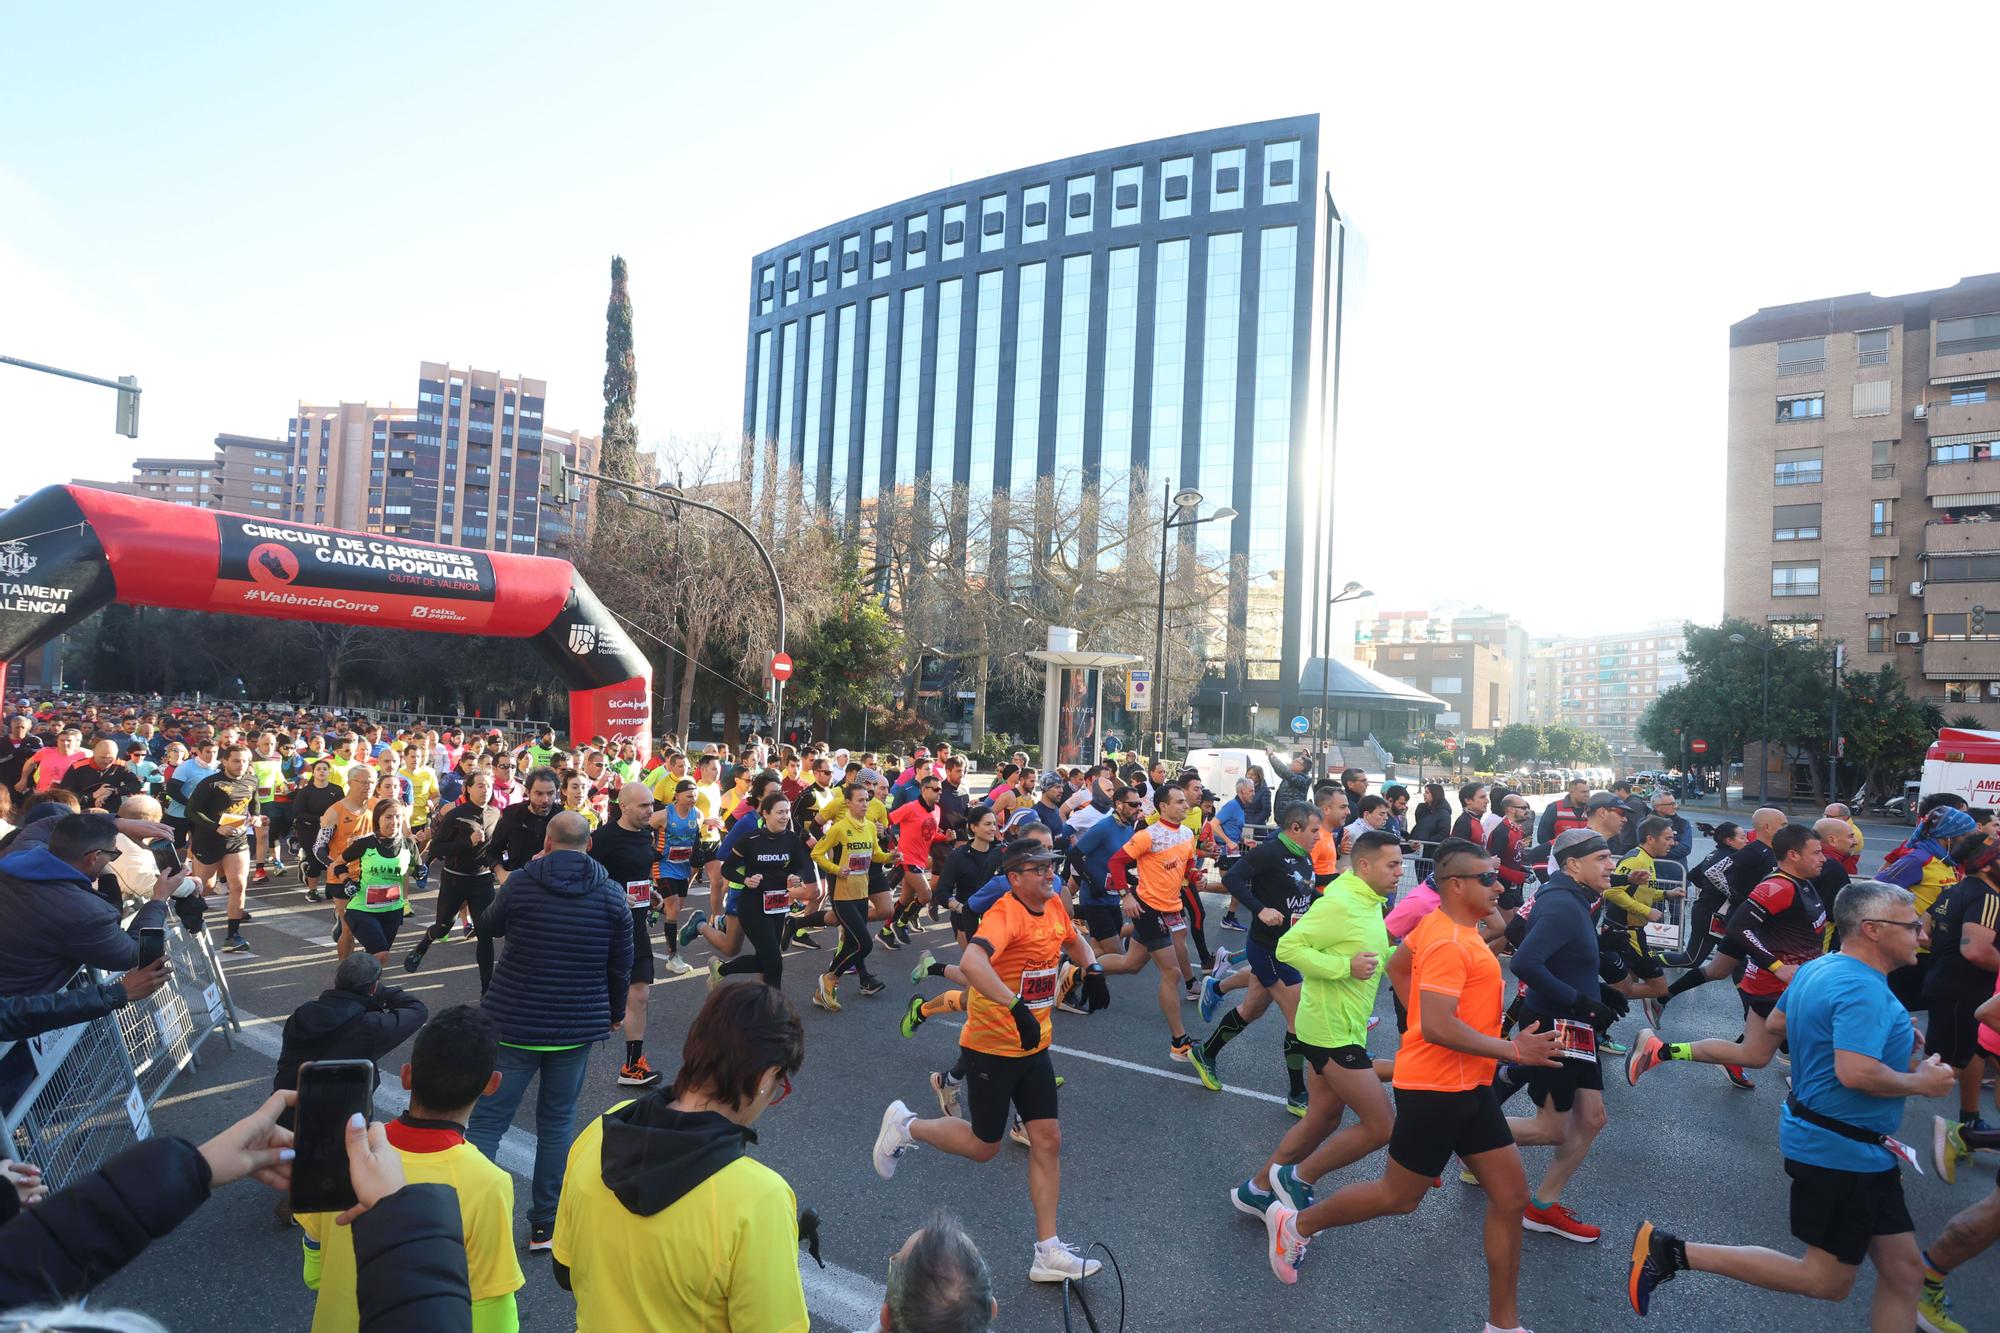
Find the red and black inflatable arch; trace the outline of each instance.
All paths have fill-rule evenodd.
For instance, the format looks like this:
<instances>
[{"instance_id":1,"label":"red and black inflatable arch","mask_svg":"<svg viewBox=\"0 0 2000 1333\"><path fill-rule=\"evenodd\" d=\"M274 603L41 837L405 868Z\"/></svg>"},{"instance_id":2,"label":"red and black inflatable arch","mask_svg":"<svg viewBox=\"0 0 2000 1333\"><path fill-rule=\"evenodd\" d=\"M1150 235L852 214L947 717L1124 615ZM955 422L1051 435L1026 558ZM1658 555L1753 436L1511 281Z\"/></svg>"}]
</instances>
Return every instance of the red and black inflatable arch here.
<instances>
[{"instance_id":1,"label":"red and black inflatable arch","mask_svg":"<svg viewBox=\"0 0 2000 1333\"><path fill-rule=\"evenodd\" d=\"M88 615L114 603L529 640L570 689L569 730L576 741L600 735L633 739L645 753L650 747L650 665L569 563L552 558L461 548L214 511L75 486L49 486L0 516L0 665L36 647Z\"/></svg>"}]
</instances>

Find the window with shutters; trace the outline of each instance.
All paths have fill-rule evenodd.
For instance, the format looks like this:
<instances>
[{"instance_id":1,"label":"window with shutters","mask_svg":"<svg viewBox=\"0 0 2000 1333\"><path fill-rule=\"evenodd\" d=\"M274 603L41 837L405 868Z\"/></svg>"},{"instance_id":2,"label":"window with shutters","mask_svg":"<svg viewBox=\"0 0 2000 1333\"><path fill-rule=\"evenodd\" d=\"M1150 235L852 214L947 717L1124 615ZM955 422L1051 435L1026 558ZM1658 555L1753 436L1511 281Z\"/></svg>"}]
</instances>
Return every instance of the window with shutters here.
<instances>
[{"instance_id":1,"label":"window with shutters","mask_svg":"<svg viewBox=\"0 0 2000 1333\"><path fill-rule=\"evenodd\" d=\"M1823 450L1818 447L1777 451L1774 464L1774 484L1779 486L1817 484L1822 481L1823 465Z\"/></svg>"},{"instance_id":2,"label":"window with shutters","mask_svg":"<svg viewBox=\"0 0 2000 1333\"><path fill-rule=\"evenodd\" d=\"M1862 366L1886 364L1889 350L1890 329L1861 330L1855 334L1857 357L1857 365Z\"/></svg>"},{"instance_id":3,"label":"window with shutters","mask_svg":"<svg viewBox=\"0 0 2000 1333\"><path fill-rule=\"evenodd\" d=\"M1823 419L1824 413L1824 393L1783 397L1777 399L1776 420L1782 422Z\"/></svg>"},{"instance_id":4,"label":"window with shutters","mask_svg":"<svg viewBox=\"0 0 2000 1333\"><path fill-rule=\"evenodd\" d=\"M1988 385L1982 382L1953 385L1950 390L1950 405L1955 406L1982 404L1988 402Z\"/></svg>"},{"instance_id":5,"label":"window with shutters","mask_svg":"<svg viewBox=\"0 0 2000 1333\"><path fill-rule=\"evenodd\" d=\"M2000 349L2000 314L1985 314L1962 318L1939 320L1936 325L1936 340L1934 351L1938 357Z\"/></svg>"},{"instance_id":6,"label":"window with shutters","mask_svg":"<svg viewBox=\"0 0 2000 1333\"><path fill-rule=\"evenodd\" d=\"M1817 596L1819 592L1819 563L1815 562L1790 562L1774 564L1772 568L1771 597Z\"/></svg>"},{"instance_id":7,"label":"window with shutters","mask_svg":"<svg viewBox=\"0 0 2000 1333\"><path fill-rule=\"evenodd\" d=\"M1857 382L1852 387L1852 416L1858 418L1888 415L1891 409L1891 386L1889 381Z\"/></svg>"},{"instance_id":8,"label":"window with shutters","mask_svg":"<svg viewBox=\"0 0 2000 1333\"><path fill-rule=\"evenodd\" d=\"M1777 348L1777 372L1780 376L1823 371L1825 366L1825 337L1816 337L1778 343Z\"/></svg>"},{"instance_id":9,"label":"window with shutters","mask_svg":"<svg viewBox=\"0 0 2000 1333\"><path fill-rule=\"evenodd\" d=\"M1892 440L1872 441L1872 454L1871 475L1872 479L1886 479L1895 477L1895 465L1893 459L1893 450L1896 442Z\"/></svg>"},{"instance_id":10,"label":"window with shutters","mask_svg":"<svg viewBox=\"0 0 2000 1333\"><path fill-rule=\"evenodd\" d=\"M1773 539L1777 541L1803 541L1819 539L1821 507L1818 503L1807 504L1781 505L1775 507Z\"/></svg>"}]
</instances>

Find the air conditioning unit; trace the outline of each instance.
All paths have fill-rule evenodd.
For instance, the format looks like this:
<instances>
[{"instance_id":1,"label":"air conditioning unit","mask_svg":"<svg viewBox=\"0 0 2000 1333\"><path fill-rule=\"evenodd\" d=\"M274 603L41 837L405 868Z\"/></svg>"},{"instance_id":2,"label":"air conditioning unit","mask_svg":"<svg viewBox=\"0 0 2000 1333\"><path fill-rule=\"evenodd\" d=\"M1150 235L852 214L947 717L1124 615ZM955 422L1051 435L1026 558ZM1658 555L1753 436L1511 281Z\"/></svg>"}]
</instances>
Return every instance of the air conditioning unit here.
<instances>
[{"instance_id":1,"label":"air conditioning unit","mask_svg":"<svg viewBox=\"0 0 2000 1333\"><path fill-rule=\"evenodd\" d=\"M1921 643L1921 633L1916 631L1900 631L1895 633L1895 644L1900 645L1917 645Z\"/></svg>"},{"instance_id":2,"label":"air conditioning unit","mask_svg":"<svg viewBox=\"0 0 2000 1333\"><path fill-rule=\"evenodd\" d=\"M2000 699L2000 680L1989 681L1987 690L1989 698L1993 698Z\"/></svg>"},{"instance_id":3,"label":"air conditioning unit","mask_svg":"<svg viewBox=\"0 0 2000 1333\"><path fill-rule=\"evenodd\" d=\"M1909 586L1909 595L1913 597L1918 597L1922 596L1925 584L1922 580L1912 582Z\"/></svg>"},{"instance_id":4,"label":"air conditioning unit","mask_svg":"<svg viewBox=\"0 0 2000 1333\"><path fill-rule=\"evenodd\" d=\"M1919 420L1923 420L1927 418L1927 403L1918 403L1913 406L1913 418Z\"/></svg>"}]
</instances>

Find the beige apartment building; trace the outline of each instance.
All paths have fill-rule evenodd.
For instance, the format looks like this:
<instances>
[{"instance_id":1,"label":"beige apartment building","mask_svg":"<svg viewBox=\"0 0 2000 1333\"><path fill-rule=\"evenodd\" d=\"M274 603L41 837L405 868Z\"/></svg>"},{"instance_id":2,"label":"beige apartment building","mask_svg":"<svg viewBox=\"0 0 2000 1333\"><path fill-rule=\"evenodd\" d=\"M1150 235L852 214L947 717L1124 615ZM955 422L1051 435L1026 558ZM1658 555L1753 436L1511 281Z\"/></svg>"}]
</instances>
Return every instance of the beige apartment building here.
<instances>
[{"instance_id":1,"label":"beige apartment building","mask_svg":"<svg viewBox=\"0 0 2000 1333\"><path fill-rule=\"evenodd\" d=\"M1510 719L1507 712L1514 687L1513 666L1502 648L1488 643L1456 640L1387 642L1375 645L1372 666L1376 672L1405 682L1443 702L1447 707L1436 716L1434 726L1457 734L1488 737Z\"/></svg>"},{"instance_id":2,"label":"beige apartment building","mask_svg":"<svg viewBox=\"0 0 2000 1333\"><path fill-rule=\"evenodd\" d=\"M291 453L287 442L224 433L216 436L214 454L185 457L146 456L135 459L130 482L105 482L77 479L71 484L193 506L242 513L285 517Z\"/></svg>"},{"instance_id":3,"label":"beige apartment building","mask_svg":"<svg viewBox=\"0 0 2000 1333\"><path fill-rule=\"evenodd\" d=\"M1559 640L1550 651L1555 674L1555 724L1578 727L1603 740L1611 752L1613 766L1627 772L1663 760L1639 742L1636 727L1645 710L1662 692L1687 679L1686 667L1679 659L1686 646L1683 622L1659 622L1630 631Z\"/></svg>"},{"instance_id":4,"label":"beige apartment building","mask_svg":"<svg viewBox=\"0 0 2000 1333\"><path fill-rule=\"evenodd\" d=\"M1853 670L1894 663L1915 695L1936 703L1948 717L1971 715L1987 726L2000 725L2000 273L1962 279L1950 288L1889 297L1859 294L1763 309L1731 326L1725 614L1772 625L1777 631L1843 641Z\"/></svg>"}]
</instances>

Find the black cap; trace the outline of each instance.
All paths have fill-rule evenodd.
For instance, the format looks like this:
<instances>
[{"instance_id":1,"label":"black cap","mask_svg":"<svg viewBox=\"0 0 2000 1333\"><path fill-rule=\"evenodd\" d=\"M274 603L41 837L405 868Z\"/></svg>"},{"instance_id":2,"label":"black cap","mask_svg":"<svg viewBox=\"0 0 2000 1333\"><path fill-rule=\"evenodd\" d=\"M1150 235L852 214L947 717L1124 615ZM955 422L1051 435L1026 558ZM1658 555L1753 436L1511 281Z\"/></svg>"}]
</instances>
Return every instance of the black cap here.
<instances>
[{"instance_id":1,"label":"black cap","mask_svg":"<svg viewBox=\"0 0 2000 1333\"><path fill-rule=\"evenodd\" d=\"M1032 843L1022 843L1007 854L1003 861L1002 870L1006 873L1057 863L1062 859L1060 854L1048 848Z\"/></svg>"},{"instance_id":2,"label":"black cap","mask_svg":"<svg viewBox=\"0 0 2000 1333\"><path fill-rule=\"evenodd\" d=\"M1592 794L1586 803L1586 813L1594 812L1601 809L1614 809L1624 813L1626 808L1622 800L1609 792L1600 791Z\"/></svg>"}]
</instances>

